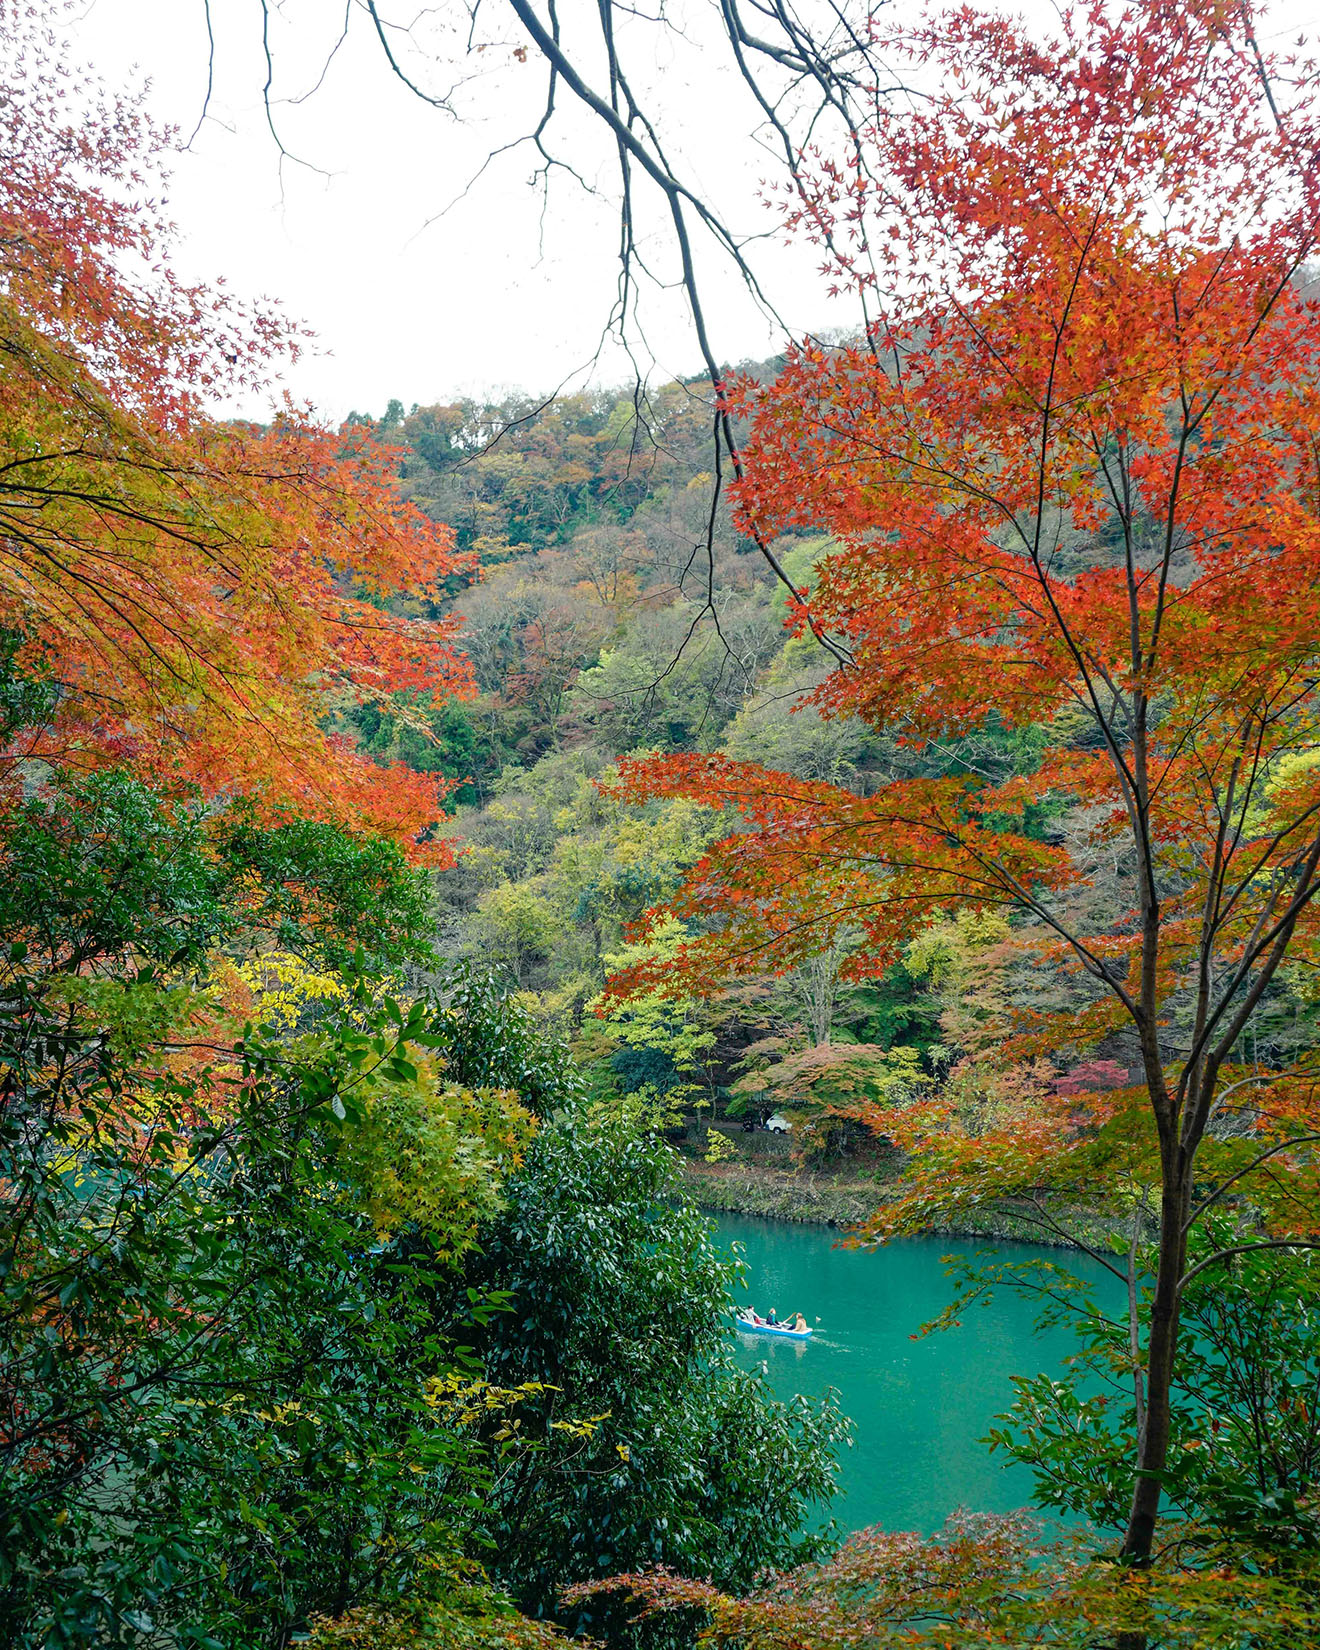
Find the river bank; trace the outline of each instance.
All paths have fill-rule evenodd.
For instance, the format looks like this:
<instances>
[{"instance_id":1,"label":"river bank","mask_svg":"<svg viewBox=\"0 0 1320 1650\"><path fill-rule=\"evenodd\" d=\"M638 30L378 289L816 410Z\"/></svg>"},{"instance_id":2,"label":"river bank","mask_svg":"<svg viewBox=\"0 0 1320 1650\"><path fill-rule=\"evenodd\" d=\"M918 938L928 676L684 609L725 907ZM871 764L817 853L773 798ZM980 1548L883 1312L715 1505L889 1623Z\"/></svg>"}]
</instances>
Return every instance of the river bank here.
<instances>
[{"instance_id":1,"label":"river bank","mask_svg":"<svg viewBox=\"0 0 1320 1650\"><path fill-rule=\"evenodd\" d=\"M696 1205L710 1213L759 1217L783 1222L841 1228L858 1225L872 1215L893 1189L871 1179L760 1165L712 1164L689 1159L683 1164L686 1187ZM1037 1225L1006 1212L985 1211L980 1217L939 1227L938 1234L961 1238L1007 1240L1071 1248L1077 1245L1043 1235ZM1107 1246L1108 1235L1101 1220L1086 1216L1068 1221L1084 1242Z\"/></svg>"},{"instance_id":2,"label":"river bank","mask_svg":"<svg viewBox=\"0 0 1320 1650\"><path fill-rule=\"evenodd\" d=\"M839 1227L856 1225L873 1213L879 1201L875 1182L770 1167L707 1163L688 1160L683 1165L688 1192L698 1206L711 1212L755 1216L789 1222Z\"/></svg>"}]
</instances>

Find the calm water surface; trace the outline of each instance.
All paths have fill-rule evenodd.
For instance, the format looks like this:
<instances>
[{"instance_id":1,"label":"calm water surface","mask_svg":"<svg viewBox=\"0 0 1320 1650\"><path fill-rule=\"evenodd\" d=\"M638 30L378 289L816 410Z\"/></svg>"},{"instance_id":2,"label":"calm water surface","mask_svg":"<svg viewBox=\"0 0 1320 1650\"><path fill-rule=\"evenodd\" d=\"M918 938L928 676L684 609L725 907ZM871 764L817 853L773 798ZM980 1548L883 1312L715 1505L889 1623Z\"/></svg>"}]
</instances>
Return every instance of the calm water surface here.
<instances>
[{"instance_id":1,"label":"calm water surface","mask_svg":"<svg viewBox=\"0 0 1320 1650\"><path fill-rule=\"evenodd\" d=\"M841 1492L832 1509L844 1529L875 1524L931 1532L959 1507L1003 1513L1028 1504L1032 1479L1027 1469L1004 1464L978 1441L1013 1399L1012 1376L1060 1369L1073 1344L1067 1332L1036 1333L1030 1302L1009 1291L996 1291L987 1305L969 1308L960 1327L919 1340L909 1338L948 1304L953 1292L940 1257L984 1251L987 1244L945 1238L906 1240L870 1253L837 1249L831 1229L736 1217L717 1219L719 1240L740 1245L748 1270L748 1289L738 1297L763 1315L773 1305L781 1317L800 1309L816 1333L806 1344L730 1332L738 1362L748 1369L764 1362L771 1387L782 1398L835 1388L855 1425L855 1443L841 1457ZM1099 1269L1082 1257L1008 1244L1000 1256L1047 1254L1095 1277Z\"/></svg>"}]
</instances>

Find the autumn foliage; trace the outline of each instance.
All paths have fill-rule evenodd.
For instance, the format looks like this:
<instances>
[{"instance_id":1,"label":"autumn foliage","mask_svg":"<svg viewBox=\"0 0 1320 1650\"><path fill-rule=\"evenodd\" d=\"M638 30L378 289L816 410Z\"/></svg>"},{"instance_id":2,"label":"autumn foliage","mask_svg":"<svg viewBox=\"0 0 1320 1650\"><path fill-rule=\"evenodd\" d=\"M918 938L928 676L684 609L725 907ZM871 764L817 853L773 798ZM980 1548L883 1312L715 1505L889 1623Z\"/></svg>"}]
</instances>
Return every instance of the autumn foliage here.
<instances>
[{"instance_id":1,"label":"autumn foliage","mask_svg":"<svg viewBox=\"0 0 1320 1650\"><path fill-rule=\"evenodd\" d=\"M952 1199L1069 1184L1149 1185L1160 1237L1142 1378L1149 1392L1126 1551L1148 1556L1167 1444L1167 1401L1189 1233L1215 1186L1302 1168L1317 1127L1310 1081L1248 1068L1238 1040L1285 959L1312 955L1320 879L1320 766L1316 759L1320 546L1320 307L1307 273L1320 229L1320 111L1315 64L1265 52L1249 8L1146 0L1123 9L1098 3L1066 10L1052 39L971 9L930 15L913 29L878 29L879 55L902 66L925 96L882 105L847 156L815 155L785 210L789 230L821 244L835 285L855 292L871 317L862 340L836 350L804 343L773 385L731 384L728 403L752 425L738 507L762 536L824 527L835 539L795 617L832 633L849 654L812 697L826 717L857 717L902 739L911 773L870 798L714 756L623 764L623 795L696 797L743 819L698 865L675 908L702 925L664 981L643 965L615 983L618 994L788 965L847 930L862 937L851 972L882 970L931 914L961 906L1010 908L1023 955L1073 974L1072 1002L1019 1033L1021 1055L1070 1044L1079 1053L1126 1027L1140 1053L1140 1086L1111 1094L1042 1096L1008 1127L974 1134L917 1110L892 1129L924 1154L917 1197L927 1218ZM1045 728L1040 770L1002 783L938 758L944 742L980 726ZM1267 1225L1243 1243L1314 1236L1313 1201L1262 1194ZM1116 868L1120 909L1094 919L1091 868L1107 856ZM1069 831L1042 830L1030 810L1047 800Z\"/></svg>"},{"instance_id":2,"label":"autumn foliage","mask_svg":"<svg viewBox=\"0 0 1320 1650\"><path fill-rule=\"evenodd\" d=\"M261 796L317 817L353 822L410 842L437 819L441 792L433 779L365 762L332 730L335 710L408 692L440 698L469 690L469 668L453 649L454 622L428 616L439 581L468 566L449 532L398 499L392 454L356 432L344 439L287 403L267 427L216 420L210 410L224 397L261 388L298 340L276 310L242 307L221 291L183 284L169 269L170 227L152 196L170 134L155 129L140 108L62 70L58 43L16 3L0 7L0 140L7 156L0 192L0 624L20 639L16 669L51 685L51 714L5 749L5 768L34 757L82 766L125 761L170 782Z\"/></svg>"},{"instance_id":3,"label":"autumn foliage","mask_svg":"<svg viewBox=\"0 0 1320 1650\"><path fill-rule=\"evenodd\" d=\"M1238 1643L1237 1627L1249 1621L1253 1646L1281 1650L1312 1640L1318 1623L1313 1596L1304 1582L1290 1584L1224 1569L1120 1578L1113 1567L1091 1562L1084 1541L1049 1540L1040 1527L1024 1517L958 1514L932 1536L868 1528L853 1533L829 1561L760 1577L757 1587L738 1597L708 1582L654 1572L616 1577L606 1584L586 1583L566 1590L573 1600L613 1588L625 1596L636 1620L697 1619L696 1650L833 1650L840 1646L887 1650L1026 1650L1033 1645L1076 1650L1127 1642L1156 1645L1162 1650L1201 1650L1206 1645Z\"/></svg>"},{"instance_id":4,"label":"autumn foliage","mask_svg":"<svg viewBox=\"0 0 1320 1650\"><path fill-rule=\"evenodd\" d=\"M789 215L799 233L824 220L863 223L881 275L847 263L833 273L864 291L882 284L885 313L855 347L798 349L773 386L736 385L730 397L755 419L741 509L764 530L828 526L839 546L822 560L809 607L853 655L814 695L822 709L899 728L916 752L955 726L1053 721L1054 744L1042 773L989 791L969 777L911 781L868 799L710 755L627 767L627 795L684 794L740 809L748 826L704 862L685 899L691 909L720 897L730 924L692 948L691 967L762 967L848 922L867 932L853 972L885 966L899 937L942 901L1037 902L1074 875L1064 849L1020 834L1025 802L1052 791L1106 803L1105 832L1127 829L1134 781L1130 751L1075 737L1080 719L1123 718L1135 694L1150 704L1149 828L1160 848L1216 839L1229 782L1269 793L1223 847L1245 884L1227 919L1233 936L1251 931L1244 903L1306 841L1320 786L1309 762L1320 523L1316 508L1320 310L1301 277L1320 216L1314 111L1294 110L1276 130L1251 52L1216 23L1217 8L1148 5L1111 23L1103 6L1078 15L1052 50L968 14L947 15L892 46L943 69L951 89L924 112L879 115L855 172L822 163L817 197ZM1172 970L1193 941L1201 891L1190 874L1165 918ZM1095 941L1107 961L1133 953L1136 930Z\"/></svg>"}]
</instances>

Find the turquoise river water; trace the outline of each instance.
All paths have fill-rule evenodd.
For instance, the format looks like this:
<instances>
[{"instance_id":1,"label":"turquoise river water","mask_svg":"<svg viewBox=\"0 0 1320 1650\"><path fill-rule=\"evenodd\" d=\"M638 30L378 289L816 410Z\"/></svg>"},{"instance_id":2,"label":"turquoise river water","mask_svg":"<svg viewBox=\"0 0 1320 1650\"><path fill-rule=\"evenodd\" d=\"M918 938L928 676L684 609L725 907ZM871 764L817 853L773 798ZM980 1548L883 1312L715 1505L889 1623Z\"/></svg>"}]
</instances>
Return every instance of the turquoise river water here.
<instances>
[{"instance_id":1,"label":"turquoise river water","mask_svg":"<svg viewBox=\"0 0 1320 1650\"><path fill-rule=\"evenodd\" d=\"M906 1240L870 1252L840 1249L831 1229L737 1217L719 1217L716 1234L722 1243L739 1245L748 1270L748 1288L738 1298L763 1314L773 1305L781 1316L800 1310L816 1331L806 1344L729 1332L738 1363L750 1369L764 1363L771 1388L782 1398L835 1388L855 1427L854 1444L841 1455L840 1491L832 1510L845 1530L877 1523L891 1529L935 1530L957 1508L1004 1513L1028 1504L1032 1480L1028 1470L1006 1463L978 1441L1013 1400L1012 1376L1058 1370L1074 1344L1067 1331L1036 1332L1030 1302L1006 1289L966 1311L959 1327L914 1340L921 1325L936 1316L953 1296L941 1257L985 1250L987 1244L946 1238ZM999 1256L1041 1254L1060 1261L1060 1253L1011 1244ZM1094 1276L1095 1264L1070 1254L1067 1263Z\"/></svg>"}]
</instances>

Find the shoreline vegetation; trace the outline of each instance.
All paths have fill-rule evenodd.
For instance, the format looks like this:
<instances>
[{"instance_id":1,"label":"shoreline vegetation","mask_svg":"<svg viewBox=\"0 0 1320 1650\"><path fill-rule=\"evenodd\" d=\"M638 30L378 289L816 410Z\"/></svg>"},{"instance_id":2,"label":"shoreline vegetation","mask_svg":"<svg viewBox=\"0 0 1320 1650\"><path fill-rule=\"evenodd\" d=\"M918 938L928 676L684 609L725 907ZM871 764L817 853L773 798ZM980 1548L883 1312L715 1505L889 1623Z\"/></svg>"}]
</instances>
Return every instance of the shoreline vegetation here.
<instances>
[{"instance_id":1,"label":"shoreline vegetation","mask_svg":"<svg viewBox=\"0 0 1320 1650\"><path fill-rule=\"evenodd\" d=\"M683 1185L695 1204L706 1213L742 1215L799 1224L813 1224L841 1230L858 1225L886 1201L889 1191L865 1176L747 1164L711 1164L685 1158L683 1165ZM1005 1211L986 1210L982 1219L946 1223L929 1235L1028 1243L1060 1249L1079 1249L1080 1243L1049 1236L1027 1220ZM1106 1247L1109 1234L1104 1221L1093 1216L1071 1221L1083 1243Z\"/></svg>"},{"instance_id":2,"label":"shoreline vegetation","mask_svg":"<svg viewBox=\"0 0 1320 1650\"><path fill-rule=\"evenodd\" d=\"M734 1164L711 1164L685 1159L683 1166L684 1186L698 1207L707 1212L751 1215L793 1223L816 1224L839 1228L855 1225L872 1213L879 1202L876 1186L861 1179L849 1179L807 1171Z\"/></svg>"}]
</instances>

